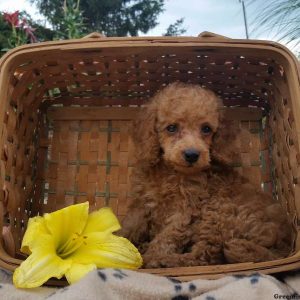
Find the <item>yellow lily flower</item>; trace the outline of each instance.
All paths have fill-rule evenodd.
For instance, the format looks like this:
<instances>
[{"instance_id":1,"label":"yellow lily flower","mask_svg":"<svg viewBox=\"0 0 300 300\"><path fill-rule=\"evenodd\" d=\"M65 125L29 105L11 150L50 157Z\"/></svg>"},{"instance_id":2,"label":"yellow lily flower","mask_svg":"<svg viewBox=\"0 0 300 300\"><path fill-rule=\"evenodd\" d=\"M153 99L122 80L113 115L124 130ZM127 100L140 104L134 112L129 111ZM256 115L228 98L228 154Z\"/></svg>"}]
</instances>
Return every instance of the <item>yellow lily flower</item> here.
<instances>
[{"instance_id":1,"label":"yellow lily flower","mask_svg":"<svg viewBox=\"0 0 300 300\"><path fill-rule=\"evenodd\" d=\"M13 281L15 286L19 288L31 288L40 286L52 277L61 278L65 275L68 282L73 283L77 281L93 269L109 267L133 269L139 268L142 264L142 259L140 254L136 248L127 239L113 235L112 233L120 229L120 224L110 208L106 207L92 213L88 214L89 206L88 202L70 206L52 213L46 214L43 217L39 216L29 219L28 226L22 242L21 251L29 256L15 271L13 275Z\"/></svg>"}]
</instances>

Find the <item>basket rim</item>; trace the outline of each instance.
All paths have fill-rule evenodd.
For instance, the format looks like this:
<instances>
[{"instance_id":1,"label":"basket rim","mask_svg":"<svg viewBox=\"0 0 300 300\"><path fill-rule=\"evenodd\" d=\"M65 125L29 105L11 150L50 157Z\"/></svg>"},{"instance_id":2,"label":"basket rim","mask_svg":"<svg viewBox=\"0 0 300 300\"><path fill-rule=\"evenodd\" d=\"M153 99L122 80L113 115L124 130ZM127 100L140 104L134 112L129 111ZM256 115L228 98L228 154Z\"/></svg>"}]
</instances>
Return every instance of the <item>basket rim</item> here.
<instances>
[{"instance_id":1,"label":"basket rim","mask_svg":"<svg viewBox=\"0 0 300 300\"><path fill-rule=\"evenodd\" d=\"M221 276L236 274L242 274L254 272L260 272L266 274L278 273L279 272L293 270L300 267L300 261L299 252L291 256L284 258L272 261L258 262L251 262L230 264L218 265L200 266L184 267L168 268L146 269L138 269L138 272L146 273L150 273L156 275L165 276L180 277L185 278L193 276L205 278L217 278ZM10 271L14 271L22 262L24 260L11 258L2 248L0 252L0 267Z\"/></svg>"},{"instance_id":2,"label":"basket rim","mask_svg":"<svg viewBox=\"0 0 300 300\"><path fill-rule=\"evenodd\" d=\"M85 50L98 47L102 45L105 46L111 46L119 42L119 47L150 46L193 46L197 46L204 45L213 47L214 46L219 46L223 47L230 46L245 48L249 47L250 48L255 47L280 53L292 60L298 72L298 80L300 83L300 64L295 55L285 46L275 41L251 39L233 39L221 36L213 33L204 32L197 36L181 36L177 37L165 36L152 36L130 37L104 37L97 33L94 33L80 39L74 39L53 41L49 41L23 45L10 50L0 58L0 71L5 62L17 54L21 54L36 50L44 50L51 46L51 50L58 49L62 49L66 46L71 45L78 46L77 50L84 49ZM206 33L213 35L211 36L205 36ZM79 47L82 44L87 47ZM67 47L66 47L66 49L72 49Z\"/></svg>"}]
</instances>

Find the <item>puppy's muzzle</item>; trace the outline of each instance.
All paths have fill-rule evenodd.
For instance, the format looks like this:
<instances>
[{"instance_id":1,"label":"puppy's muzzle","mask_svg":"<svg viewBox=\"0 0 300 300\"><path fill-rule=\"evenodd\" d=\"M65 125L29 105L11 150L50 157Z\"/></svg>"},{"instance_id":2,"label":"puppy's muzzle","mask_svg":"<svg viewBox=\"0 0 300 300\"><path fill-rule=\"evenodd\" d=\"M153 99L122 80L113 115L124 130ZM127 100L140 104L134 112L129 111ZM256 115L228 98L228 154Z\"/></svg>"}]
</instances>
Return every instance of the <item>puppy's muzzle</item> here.
<instances>
[{"instance_id":1,"label":"puppy's muzzle","mask_svg":"<svg viewBox=\"0 0 300 300\"><path fill-rule=\"evenodd\" d=\"M198 161L200 154L200 152L194 149L188 149L184 151L183 152L183 156L186 162L190 163L191 164L192 164Z\"/></svg>"}]
</instances>

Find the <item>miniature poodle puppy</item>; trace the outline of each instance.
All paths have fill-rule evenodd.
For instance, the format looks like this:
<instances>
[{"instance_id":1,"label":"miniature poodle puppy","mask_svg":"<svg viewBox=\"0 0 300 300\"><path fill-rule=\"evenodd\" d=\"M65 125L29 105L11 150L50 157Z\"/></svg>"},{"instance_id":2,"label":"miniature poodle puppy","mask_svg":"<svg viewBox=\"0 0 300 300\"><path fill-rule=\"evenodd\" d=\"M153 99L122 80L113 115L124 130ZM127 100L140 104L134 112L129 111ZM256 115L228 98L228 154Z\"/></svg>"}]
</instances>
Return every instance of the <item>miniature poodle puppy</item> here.
<instances>
[{"instance_id":1,"label":"miniature poodle puppy","mask_svg":"<svg viewBox=\"0 0 300 300\"><path fill-rule=\"evenodd\" d=\"M258 262L278 259L287 256L291 250L291 227L279 203L268 194L256 188L234 170L231 165L237 155L236 146L238 133L231 123L222 117L222 102L213 92L192 84L173 83L156 94L139 116L134 126L133 139L135 146L136 165L132 180L134 199L124 220L121 234L131 240L140 250L144 259L144 268L189 266L249 262Z\"/></svg>"}]
</instances>

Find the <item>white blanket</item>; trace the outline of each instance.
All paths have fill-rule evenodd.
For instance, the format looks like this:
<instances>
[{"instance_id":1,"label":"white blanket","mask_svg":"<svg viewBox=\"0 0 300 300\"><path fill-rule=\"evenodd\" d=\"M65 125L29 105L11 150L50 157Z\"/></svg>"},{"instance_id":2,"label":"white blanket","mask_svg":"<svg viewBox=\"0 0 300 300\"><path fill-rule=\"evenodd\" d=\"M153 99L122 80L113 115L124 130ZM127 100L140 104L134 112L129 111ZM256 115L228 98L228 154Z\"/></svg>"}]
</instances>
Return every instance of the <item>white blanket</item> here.
<instances>
[{"instance_id":1,"label":"white blanket","mask_svg":"<svg viewBox=\"0 0 300 300\"><path fill-rule=\"evenodd\" d=\"M62 288L51 288L43 287L29 290L17 289L12 285L10 273L0 269L0 299L11 300L23 299L28 300L50 299L77 300L97 299L104 300L124 300L128 299L133 300L157 300L162 299L175 300L198 299L212 300L251 299L300 299L300 273L295 272L288 275L282 276L284 281L280 281L271 276L263 275L256 273L249 276L229 276L215 280L204 280L200 279L182 283L172 278L161 277L127 270L111 269L102 269L92 272L76 284Z\"/></svg>"}]
</instances>

